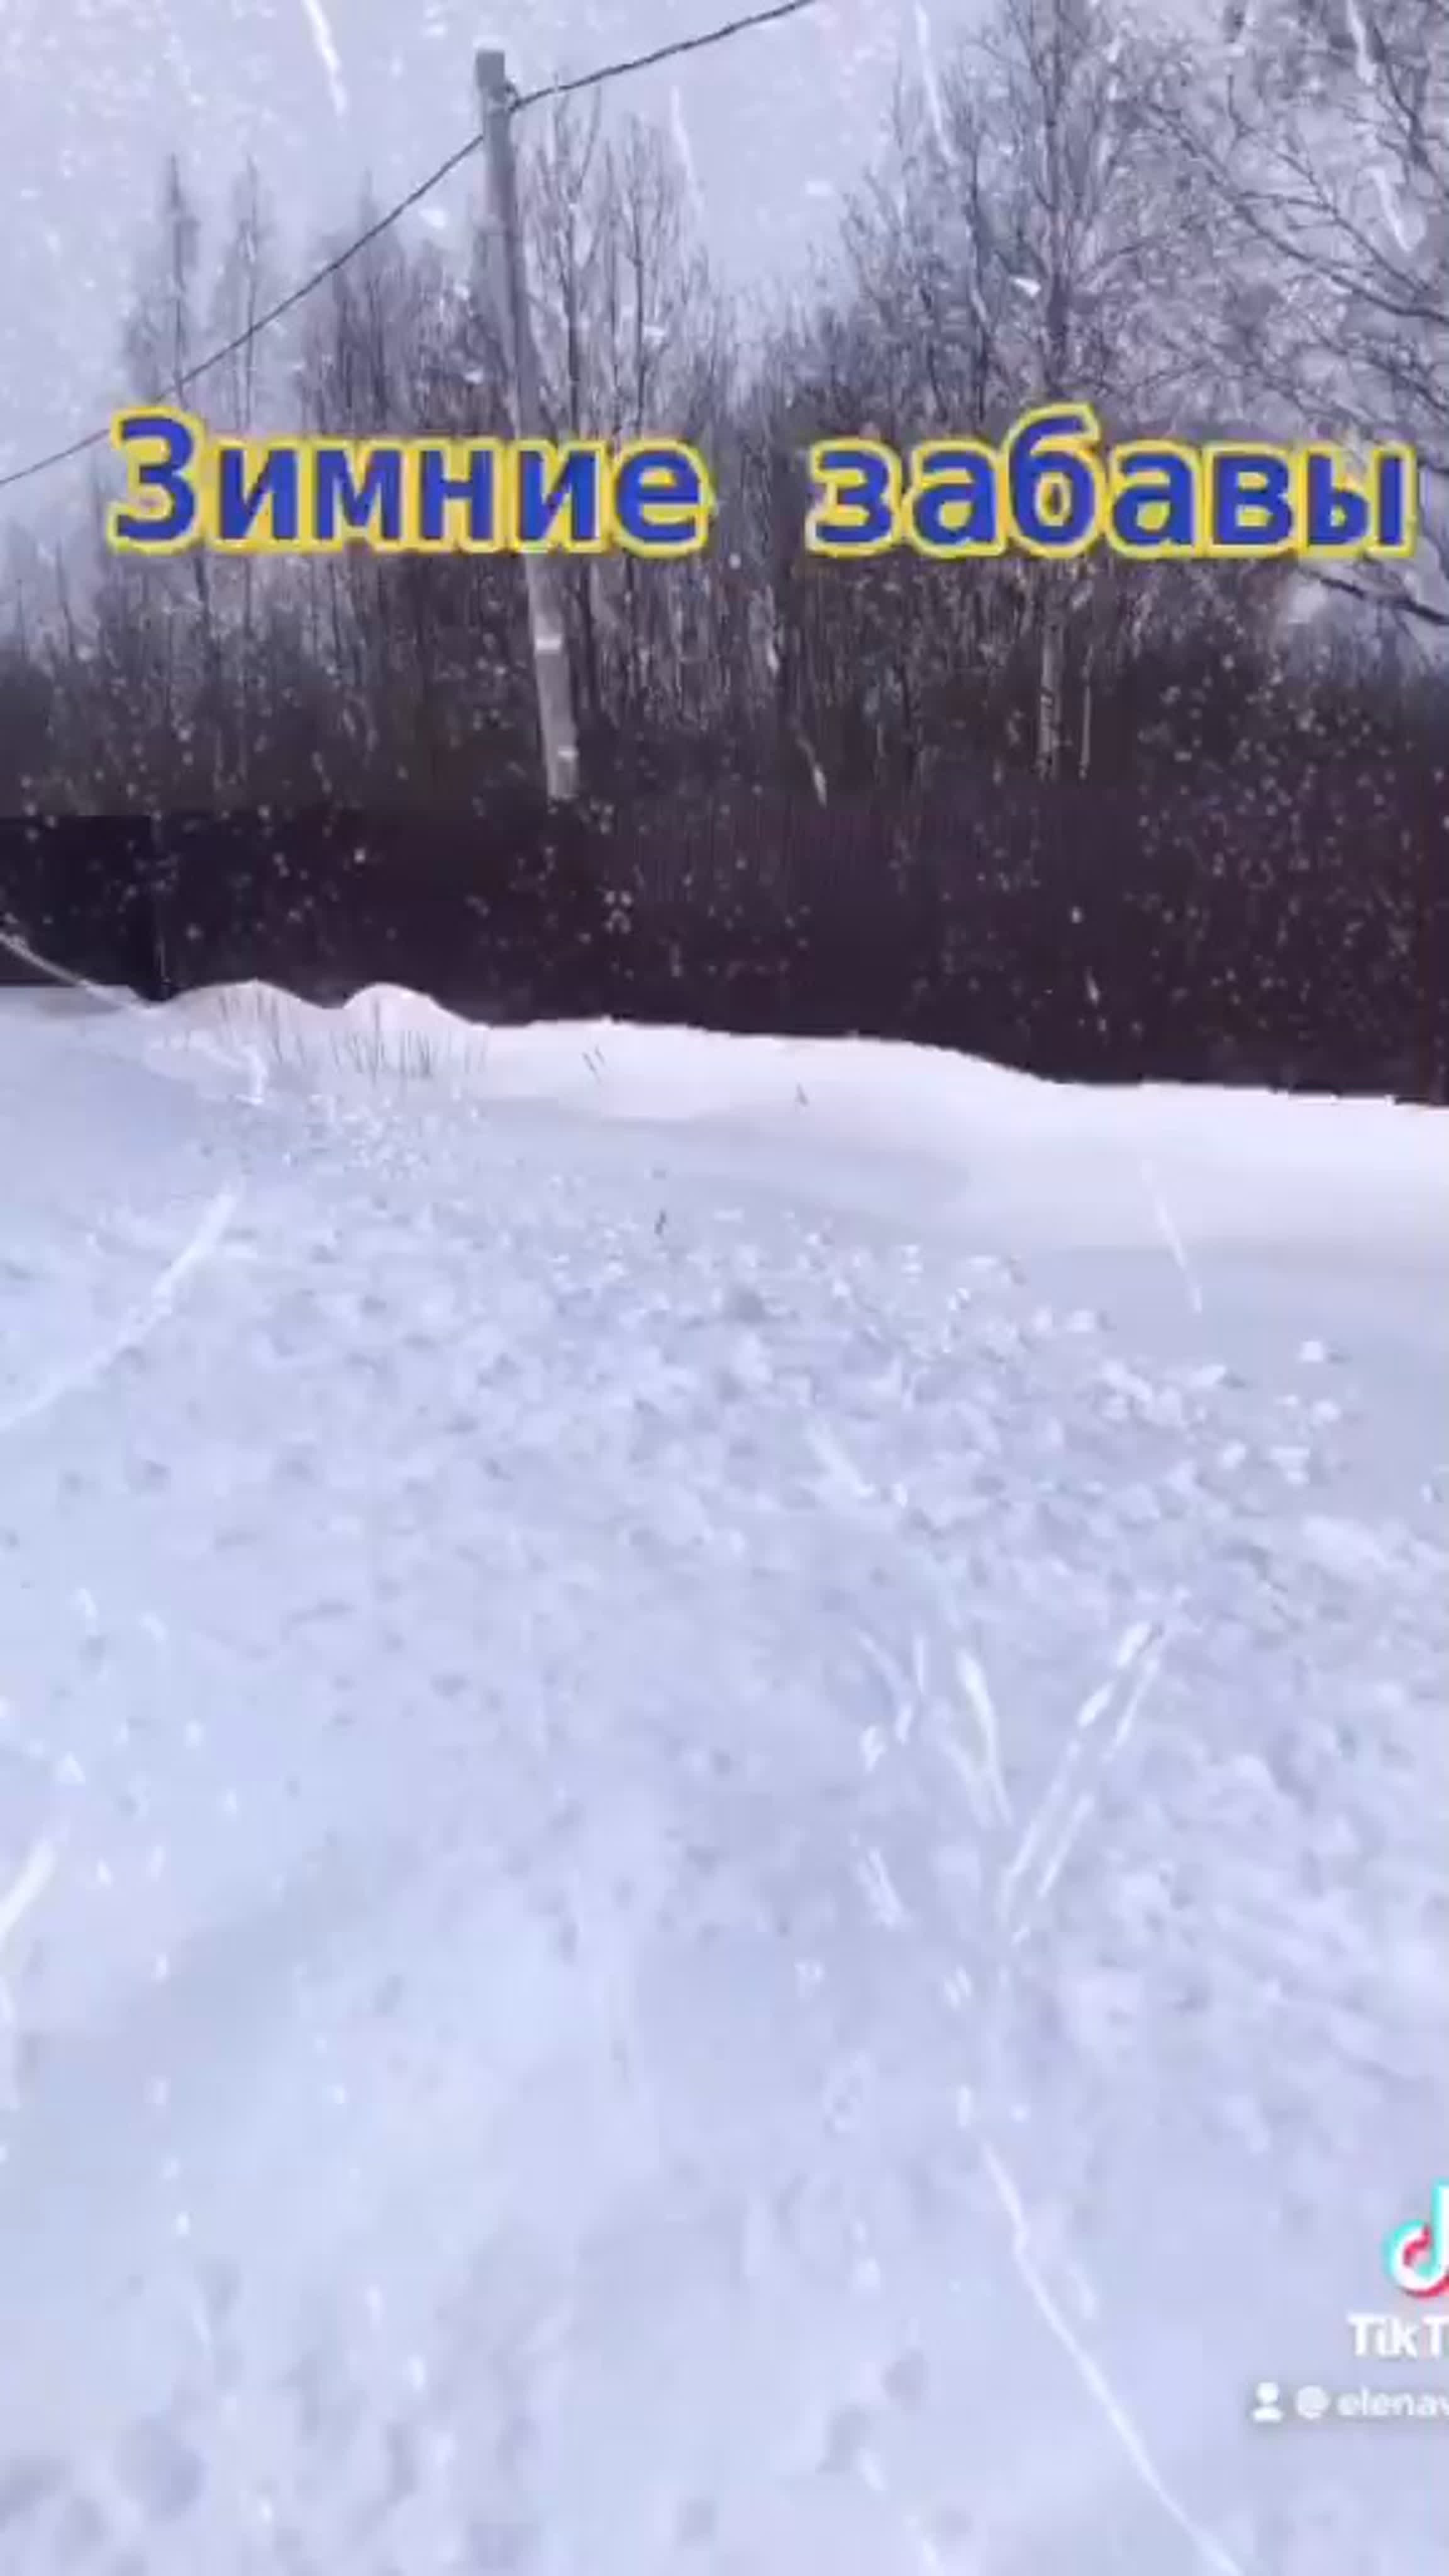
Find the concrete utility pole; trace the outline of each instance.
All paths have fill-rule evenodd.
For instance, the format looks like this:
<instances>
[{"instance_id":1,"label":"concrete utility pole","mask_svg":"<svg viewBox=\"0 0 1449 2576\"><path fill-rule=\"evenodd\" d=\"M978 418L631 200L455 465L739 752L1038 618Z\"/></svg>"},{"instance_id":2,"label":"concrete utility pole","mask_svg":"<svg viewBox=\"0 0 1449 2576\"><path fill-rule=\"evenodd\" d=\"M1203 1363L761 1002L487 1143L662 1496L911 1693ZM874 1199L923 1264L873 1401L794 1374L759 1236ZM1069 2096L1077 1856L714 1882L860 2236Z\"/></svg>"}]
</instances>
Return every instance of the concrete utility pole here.
<instances>
[{"instance_id":1,"label":"concrete utility pole","mask_svg":"<svg viewBox=\"0 0 1449 2576\"><path fill-rule=\"evenodd\" d=\"M515 436L521 439L546 437L529 309L523 246L521 238L505 58L500 50L480 48L474 57L487 173L487 238L491 284L503 342ZM579 768L562 589L557 558L540 553L523 556L546 787L550 803L570 803L578 796Z\"/></svg>"}]
</instances>

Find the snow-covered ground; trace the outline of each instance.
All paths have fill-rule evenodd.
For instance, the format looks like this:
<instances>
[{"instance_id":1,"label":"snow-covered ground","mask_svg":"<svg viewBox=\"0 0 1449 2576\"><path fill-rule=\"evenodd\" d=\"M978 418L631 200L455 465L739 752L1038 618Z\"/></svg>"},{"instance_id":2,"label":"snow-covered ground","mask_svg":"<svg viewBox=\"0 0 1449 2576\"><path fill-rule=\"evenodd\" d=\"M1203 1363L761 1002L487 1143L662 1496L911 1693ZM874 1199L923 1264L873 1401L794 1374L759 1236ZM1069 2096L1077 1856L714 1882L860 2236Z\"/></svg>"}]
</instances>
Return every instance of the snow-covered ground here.
<instances>
[{"instance_id":1,"label":"snow-covered ground","mask_svg":"<svg viewBox=\"0 0 1449 2576\"><path fill-rule=\"evenodd\" d=\"M7 2576L909 2576L1426 2576L1442 2558L1449 2420L1250 2425L1254 2384L1449 2388L1449 2366L1356 2360L1346 2315L1392 2309L1379 2240L1425 2205L1449 2142L1449 1405L1444 1122L1401 1108L1198 1095L1085 1096L907 1050L760 1044L609 1028L480 1035L392 994L328 1015L246 993L151 1014L0 1004L0 2567Z\"/></svg>"}]
</instances>

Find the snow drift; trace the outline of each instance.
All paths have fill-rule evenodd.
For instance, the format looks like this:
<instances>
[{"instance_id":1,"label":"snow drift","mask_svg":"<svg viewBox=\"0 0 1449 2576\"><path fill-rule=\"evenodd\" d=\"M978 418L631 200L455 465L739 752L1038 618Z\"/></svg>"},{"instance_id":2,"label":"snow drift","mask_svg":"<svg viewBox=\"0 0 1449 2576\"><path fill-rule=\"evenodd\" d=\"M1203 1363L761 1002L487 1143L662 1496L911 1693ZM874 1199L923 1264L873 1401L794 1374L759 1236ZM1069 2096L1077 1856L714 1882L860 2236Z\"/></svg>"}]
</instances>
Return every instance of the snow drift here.
<instances>
[{"instance_id":1,"label":"snow drift","mask_svg":"<svg viewBox=\"0 0 1449 2576\"><path fill-rule=\"evenodd\" d=\"M903 1049L756 1044L608 1027L469 1033L411 997L374 993L335 1015L236 991L153 1013L0 1008L0 1636L0 2231L0 2563L20 2576L472 2571L987 2576L1373 2576L1431 2565L1439 2421L1251 2425L1256 2383L1358 2385L1346 2315L1389 2306L1378 2239L1426 2199L1446 2135L1443 1154L1434 1117L1379 1105L1159 1093L1086 1096Z\"/></svg>"}]
</instances>

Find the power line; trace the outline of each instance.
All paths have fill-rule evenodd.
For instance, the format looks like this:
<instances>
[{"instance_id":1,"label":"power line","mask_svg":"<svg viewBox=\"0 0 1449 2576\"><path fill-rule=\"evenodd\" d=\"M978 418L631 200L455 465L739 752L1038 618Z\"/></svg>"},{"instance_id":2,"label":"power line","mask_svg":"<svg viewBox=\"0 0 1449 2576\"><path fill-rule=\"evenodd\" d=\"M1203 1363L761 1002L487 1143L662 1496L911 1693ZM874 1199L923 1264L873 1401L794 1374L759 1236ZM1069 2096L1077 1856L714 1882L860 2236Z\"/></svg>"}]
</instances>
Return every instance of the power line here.
<instances>
[{"instance_id":1,"label":"power line","mask_svg":"<svg viewBox=\"0 0 1449 2576\"><path fill-rule=\"evenodd\" d=\"M173 379L178 395L243 351L380 238L478 150L485 137L477 131L375 221L237 334ZM510 99L510 114L517 114L544 101L562 98L714 46L754 28L787 19L817 4L815 0L775 0L775 4L723 23L710 30L601 67L589 73L555 81ZM0 493L29 481L55 467L110 443L110 423L0 475Z\"/></svg>"},{"instance_id":2,"label":"power line","mask_svg":"<svg viewBox=\"0 0 1449 2576\"><path fill-rule=\"evenodd\" d=\"M553 98L560 98L717 45L751 29L790 18L817 4L815 0L778 0L776 4L723 23L700 35L678 40L639 55L613 63L595 72L555 81L515 98L513 106L516 112Z\"/></svg>"},{"instance_id":3,"label":"power line","mask_svg":"<svg viewBox=\"0 0 1449 2576\"><path fill-rule=\"evenodd\" d=\"M476 150L482 138L476 134L364 231L234 337L173 379L174 390L179 394L250 345L262 333L294 309L382 235ZM53 467L110 442L110 424L0 476L0 491L26 481Z\"/></svg>"}]
</instances>

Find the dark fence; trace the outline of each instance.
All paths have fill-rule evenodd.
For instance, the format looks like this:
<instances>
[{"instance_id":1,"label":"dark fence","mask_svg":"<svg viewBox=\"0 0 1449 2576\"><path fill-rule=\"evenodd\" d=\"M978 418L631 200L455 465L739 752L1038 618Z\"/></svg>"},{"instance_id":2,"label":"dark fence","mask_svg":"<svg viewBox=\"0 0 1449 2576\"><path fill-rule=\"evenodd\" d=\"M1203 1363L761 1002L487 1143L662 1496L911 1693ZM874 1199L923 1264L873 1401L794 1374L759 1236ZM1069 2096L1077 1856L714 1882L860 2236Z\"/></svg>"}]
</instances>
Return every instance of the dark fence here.
<instances>
[{"instance_id":1,"label":"dark fence","mask_svg":"<svg viewBox=\"0 0 1449 2576\"><path fill-rule=\"evenodd\" d=\"M257 978L322 1001L338 1001L367 984L390 983L426 991L458 1011L506 1018L576 1010L582 981L594 971L607 910L594 830L580 818L521 803L488 817L355 813L342 810L0 818L0 925L12 943L0 952L0 981L32 980L43 974L127 987L150 1001L209 985Z\"/></svg>"},{"instance_id":2,"label":"dark fence","mask_svg":"<svg viewBox=\"0 0 1449 2576\"><path fill-rule=\"evenodd\" d=\"M50 970L161 997L203 985L256 977L326 1001L379 981L412 986L477 1019L607 1015L753 1031L908 1038L984 1055L1059 1079L1213 1080L1445 1100L1449 1075L1449 814L1433 774L1338 772L1284 784L1225 775L1130 792L956 774L918 795L821 801L780 790L682 788L627 810L554 814L522 801L478 815L310 813L0 819L0 919ZM37 975L13 950L0 952L0 979Z\"/></svg>"}]
</instances>

